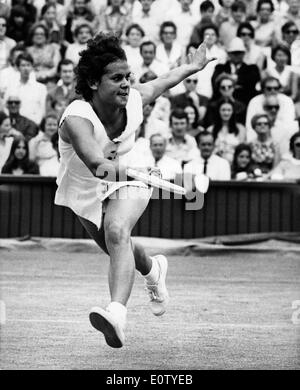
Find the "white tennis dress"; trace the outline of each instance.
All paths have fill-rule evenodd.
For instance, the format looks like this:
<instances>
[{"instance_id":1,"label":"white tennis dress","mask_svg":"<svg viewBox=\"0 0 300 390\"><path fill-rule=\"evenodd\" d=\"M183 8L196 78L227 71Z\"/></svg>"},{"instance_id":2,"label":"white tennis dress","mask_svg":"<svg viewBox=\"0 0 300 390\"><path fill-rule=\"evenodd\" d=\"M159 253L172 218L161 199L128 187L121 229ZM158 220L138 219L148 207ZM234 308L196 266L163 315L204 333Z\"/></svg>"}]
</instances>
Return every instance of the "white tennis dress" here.
<instances>
[{"instance_id":1,"label":"white tennis dress","mask_svg":"<svg viewBox=\"0 0 300 390\"><path fill-rule=\"evenodd\" d=\"M84 163L78 156L70 143L67 143L59 137L60 166L57 178L57 184L58 186L55 197L55 204L65 206L71 208L75 214L92 222L100 229L102 221L103 201L120 188L126 186L131 186L149 188L145 184L139 181L127 181L113 182L100 179L94 176ZM99 145L99 149L102 153L103 157L113 160L118 160L120 155L127 153L133 146L135 142L135 133L142 122L143 118L142 101L140 93L136 90L131 88L126 108L127 116L127 122L126 127L120 136L112 140L108 136L103 125L90 104L86 101L76 100L69 105L64 112L61 118L59 126L61 127L66 117L71 116L81 117L89 120L93 125L96 139Z\"/></svg>"}]
</instances>

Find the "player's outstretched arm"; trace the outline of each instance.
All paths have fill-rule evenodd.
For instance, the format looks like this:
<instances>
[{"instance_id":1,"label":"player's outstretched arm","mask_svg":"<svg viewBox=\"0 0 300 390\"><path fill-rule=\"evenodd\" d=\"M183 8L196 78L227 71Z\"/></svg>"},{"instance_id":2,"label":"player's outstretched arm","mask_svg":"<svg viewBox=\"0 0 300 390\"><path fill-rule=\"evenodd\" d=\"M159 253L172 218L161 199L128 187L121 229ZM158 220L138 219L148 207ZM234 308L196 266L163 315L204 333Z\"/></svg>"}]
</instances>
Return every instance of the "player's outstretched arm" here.
<instances>
[{"instance_id":1,"label":"player's outstretched arm","mask_svg":"<svg viewBox=\"0 0 300 390\"><path fill-rule=\"evenodd\" d=\"M189 54L187 58L187 63L180 66L161 76L156 79L146 83L142 84L138 84L135 88L139 90L141 94L143 102L143 105L147 105L153 101L167 90L175 86L183 80L189 76L205 68L208 63L217 59L215 58L207 58L206 53L206 45L205 40L193 54Z\"/></svg>"}]
</instances>

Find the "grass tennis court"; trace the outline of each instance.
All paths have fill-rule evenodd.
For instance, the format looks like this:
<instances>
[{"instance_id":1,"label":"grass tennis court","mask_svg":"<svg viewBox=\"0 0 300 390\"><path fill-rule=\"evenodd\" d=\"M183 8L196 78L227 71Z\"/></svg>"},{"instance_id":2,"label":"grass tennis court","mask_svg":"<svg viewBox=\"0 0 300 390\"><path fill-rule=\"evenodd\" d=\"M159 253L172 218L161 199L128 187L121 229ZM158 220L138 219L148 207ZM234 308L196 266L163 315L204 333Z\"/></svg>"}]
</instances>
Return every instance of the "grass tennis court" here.
<instances>
[{"instance_id":1,"label":"grass tennis court","mask_svg":"<svg viewBox=\"0 0 300 390\"><path fill-rule=\"evenodd\" d=\"M0 369L149 369L300 369L300 325L292 322L292 302L300 299L300 255L292 252L264 253L226 253L222 256L188 257L169 257L168 284L171 300L168 312L161 318L154 317L148 307L142 279L137 273L133 293L129 302L126 346L116 351L106 346L103 336L92 328L88 319L89 309L95 305L105 305L108 301L107 269L109 260L104 254L66 253L36 250L15 251L0 250L0 273L1 299L6 304L6 323L1 326Z\"/></svg>"}]
</instances>

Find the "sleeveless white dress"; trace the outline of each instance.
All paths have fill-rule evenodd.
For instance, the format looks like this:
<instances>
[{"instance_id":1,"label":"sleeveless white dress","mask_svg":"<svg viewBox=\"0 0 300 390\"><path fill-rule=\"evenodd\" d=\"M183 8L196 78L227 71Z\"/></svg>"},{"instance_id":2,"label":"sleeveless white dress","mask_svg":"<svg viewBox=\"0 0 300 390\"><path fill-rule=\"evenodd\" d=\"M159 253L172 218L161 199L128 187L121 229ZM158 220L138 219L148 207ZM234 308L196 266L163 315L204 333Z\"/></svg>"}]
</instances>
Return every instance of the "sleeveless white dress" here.
<instances>
[{"instance_id":1,"label":"sleeveless white dress","mask_svg":"<svg viewBox=\"0 0 300 390\"><path fill-rule=\"evenodd\" d=\"M70 143L65 142L59 137L60 166L57 178L57 184L58 186L55 197L55 204L68 207L76 214L92 222L100 229L102 223L103 205L103 201L121 187L130 186L140 187L148 189L148 186L139 181L127 181L113 182L100 179L94 176L84 163L78 156ZM113 160L119 160L119 156L125 154L130 151L135 142L135 132L143 121L142 101L140 93L136 90L131 88L126 108L127 116L127 124L120 136L112 140L108 136L103 125L90 104L86 101L76 100L71 103L66 109L61 117L59 126L61 127L66 117L71 116L75 116L87 119L93 124L96 139L99 145L99 149L102 153L103 157ZM149 198L152 192L149 188Z\"/></svg>"}]
</instances>

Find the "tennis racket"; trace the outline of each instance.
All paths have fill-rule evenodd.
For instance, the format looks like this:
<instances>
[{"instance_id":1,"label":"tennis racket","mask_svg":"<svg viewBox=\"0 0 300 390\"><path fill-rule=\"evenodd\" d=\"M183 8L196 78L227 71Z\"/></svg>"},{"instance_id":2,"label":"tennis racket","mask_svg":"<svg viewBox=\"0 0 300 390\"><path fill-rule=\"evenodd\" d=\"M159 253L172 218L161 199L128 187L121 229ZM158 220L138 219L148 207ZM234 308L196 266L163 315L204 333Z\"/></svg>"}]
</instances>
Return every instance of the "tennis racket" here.
<instances>
[{"instance_id":1,"label":"tennis racket","mask_svg":"<svg viewBox=\"0 0 300 390\"><path fill-rule=\"evenodd\" d=\"M142 181L144 183L153 187L160 188L167 191L175 193L181 195L185 195L186 193L186 189L178 185L172 183L157 176L146 173L132 169L133 168L127 168L126 172L128 176L136 180Z\"/></svg>"}]
</instances>

